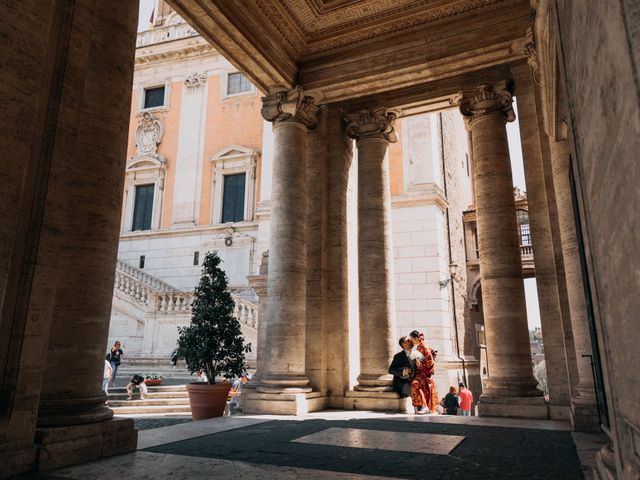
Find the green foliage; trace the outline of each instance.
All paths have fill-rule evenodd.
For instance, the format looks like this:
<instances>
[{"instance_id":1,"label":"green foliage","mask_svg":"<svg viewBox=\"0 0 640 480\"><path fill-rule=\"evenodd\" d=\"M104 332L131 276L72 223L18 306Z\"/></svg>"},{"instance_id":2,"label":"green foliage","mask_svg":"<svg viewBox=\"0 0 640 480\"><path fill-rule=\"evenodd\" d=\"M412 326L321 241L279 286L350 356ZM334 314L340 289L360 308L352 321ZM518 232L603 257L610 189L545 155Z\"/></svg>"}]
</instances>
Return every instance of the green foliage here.
<instances>
[{"instance_id":1,"label":"green foliage","mask_svg":"<svg viewBox=\"0 0 640 480\"><path fill-rule=\"evenodd\" d=\"M241 333L240 323L233 315L235 303L227 289L227 276L220 266L221 261L216 252L206 254L199 284L195 290L195 298L192 304L192 313L191 324L186 327L178 327L178 356L186 361L187 367L192 374L202 369L206 374L210 384L214 384L216 376L223 376L227 378L239 377L245 367L245 354L251 350L251 345L245 343Z\"/></svg>"}]
</instances>

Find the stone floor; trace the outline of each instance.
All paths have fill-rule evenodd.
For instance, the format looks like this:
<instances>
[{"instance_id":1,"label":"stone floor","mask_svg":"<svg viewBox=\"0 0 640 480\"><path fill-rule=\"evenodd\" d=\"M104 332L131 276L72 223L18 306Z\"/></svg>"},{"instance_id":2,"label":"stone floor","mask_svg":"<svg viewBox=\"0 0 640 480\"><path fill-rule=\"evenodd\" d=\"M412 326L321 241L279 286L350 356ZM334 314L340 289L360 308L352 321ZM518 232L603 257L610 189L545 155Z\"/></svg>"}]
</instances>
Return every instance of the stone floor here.
<instances>
[{"instance_id":1,"label":"stone floor","mask_svg":"<svg viewBox=\"0 0 640 480\"><path fill-rule=\"evenodd\" d=\"M569 425L561 422L465 417L394 415L366 412L327 411L296 418L271 416L233 416L197 422L181 423L153 429L168 419L145 419L137 421L140 428L138 452L28 477L44 479L105 479L122 476L139 479L181 478L296 479L364 479L387 478L414 479L575 479L590 478L590 460L603 441L599 435L571 434Z\"/></svg>"}]
</instances>

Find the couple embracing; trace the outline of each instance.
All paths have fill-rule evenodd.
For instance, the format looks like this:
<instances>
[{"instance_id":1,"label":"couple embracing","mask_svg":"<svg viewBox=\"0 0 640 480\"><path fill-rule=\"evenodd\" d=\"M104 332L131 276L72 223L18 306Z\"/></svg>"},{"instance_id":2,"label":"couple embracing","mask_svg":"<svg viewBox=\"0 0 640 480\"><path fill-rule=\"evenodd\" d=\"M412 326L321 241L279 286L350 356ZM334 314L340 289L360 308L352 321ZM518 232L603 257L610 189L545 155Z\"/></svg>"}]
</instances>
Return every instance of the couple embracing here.
<instances>
[{"instance_id":1,"label":"couple embracing","mask_svg":"<svg viewBox=\"0 0 640 480\"><path fill-rule=\"evenodd\" d=\"M433 377L435 366L436 351L425 345L424 335L415 330L408 335L400 338L399 343L402 350L395 355L388 371L393 375L393 388L402 397L411 397L416 414L434 413L438 404L438 398Z\"/></svg>"}]
</instances>

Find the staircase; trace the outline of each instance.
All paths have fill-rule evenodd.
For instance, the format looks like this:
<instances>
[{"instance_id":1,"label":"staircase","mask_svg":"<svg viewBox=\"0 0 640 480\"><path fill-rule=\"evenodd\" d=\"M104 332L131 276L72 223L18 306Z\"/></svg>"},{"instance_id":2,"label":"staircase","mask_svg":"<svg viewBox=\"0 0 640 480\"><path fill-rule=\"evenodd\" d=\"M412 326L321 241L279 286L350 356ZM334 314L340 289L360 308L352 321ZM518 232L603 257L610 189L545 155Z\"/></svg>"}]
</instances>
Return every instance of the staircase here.
<instances>
[{"instance_id":1,"label":"staircase","mask_svg":"<svg viewBox=\"0 0 640 480\"><path fill-rule=\"evenodd\" d=\"M137 366L135 373L158 372L156 367L168 365L170 355L175 347L177 336L177 326L187 326L191 316L191 306L195 294L191 291L182 291L138 268L118 260L116 271L113 296L112 319L117 318L117 324L127 324L123 328L110 330L110 341L117 339L121 340L126 354L124 368L128 364ZM240 322L244 338L254 347L247 360L250 367L255 366L255 352L257 341L258 307L254 291L249 288L243 288L230 292L235 304L234 314ZM136 332L128 337L124 332Z\"/></svg>"},{"instance_id":2,"label":"staircase","mask_svg":"<svg viewBox=\"0 0 640 480\"><path fill-rule=\"evenodd\" d=\"M108 407L113 410L115 415L141 416L146 415L179 416L187 416L191 415L188 394L184 385L166 386L156 386L148 387L148 394L144 400L140 400L139 394L134 389L133 400L127 400L127 394L125 388L109 388L109 400Z\"/></svg>"}]
</instances>

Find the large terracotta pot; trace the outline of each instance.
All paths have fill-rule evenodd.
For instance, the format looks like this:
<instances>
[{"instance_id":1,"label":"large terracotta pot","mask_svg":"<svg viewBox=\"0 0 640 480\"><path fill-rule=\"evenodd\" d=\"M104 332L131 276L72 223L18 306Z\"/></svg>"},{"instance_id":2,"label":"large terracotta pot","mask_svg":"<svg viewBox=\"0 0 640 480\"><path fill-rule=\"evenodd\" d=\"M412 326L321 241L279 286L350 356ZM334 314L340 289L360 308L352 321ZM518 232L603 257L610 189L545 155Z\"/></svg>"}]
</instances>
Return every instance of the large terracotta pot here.
<instances>
[{"instance_id":1,"label":"large terracotta pot","mask_svg":"<svg viewBox=\"0 0 640 480\"><path fill-rule=\"evenodd\" d=\"M229 392L231 388L231 384L227 382L223 382L212 385L200 382L198 383L190 383L186 385L189 396L191 411L193 420L200 420L222 416L224 412Z\"/></svg>"}]
</instances>

